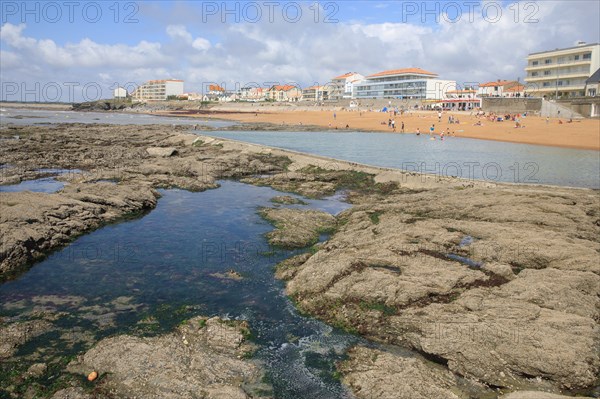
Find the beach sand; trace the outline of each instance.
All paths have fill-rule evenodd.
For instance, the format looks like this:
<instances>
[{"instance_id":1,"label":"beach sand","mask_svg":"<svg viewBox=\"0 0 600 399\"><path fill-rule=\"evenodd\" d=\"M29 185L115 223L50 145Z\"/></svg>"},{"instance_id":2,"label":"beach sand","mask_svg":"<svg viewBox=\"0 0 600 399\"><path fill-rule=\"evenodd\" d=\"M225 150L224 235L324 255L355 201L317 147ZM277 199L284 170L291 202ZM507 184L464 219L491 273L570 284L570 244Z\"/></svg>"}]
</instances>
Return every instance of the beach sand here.
<instances>
[{"instance_id":1,"label":"beach sand","mask_svg":"<svg viewBox=\"0 0 600 399\"><path fill-rule=\"evenodd\" d=\"M430 125L435 124L435 134L439 135L442 130L446 132L448 128L456 137L460 137L571 148L595 150L600 150L600 119L575 120L569 124L567 119L559 119L564 123L560 124L558 118L551 118L546 123L546 118L537 116L520 117L522 128L515 128L515 121L492 122L485 118L481 119L482 126L473 125L480 119L468 112L444 112L439 124L437 112L431 111L421 111L392 117L396 123L396 133L387 124L390 114L378 112L338 111L298 111L286 110L247 112L215 111L208 114L203 114L202 117L225 119L251 123L256 122L292 125L315 125L333 129L374 131L400 134L401 122L405 122L405 133L415 133L418 127L422 134L429 134ZM448 118L451 114L460 124L448 124Z\"/></svg>"}]
</instances>

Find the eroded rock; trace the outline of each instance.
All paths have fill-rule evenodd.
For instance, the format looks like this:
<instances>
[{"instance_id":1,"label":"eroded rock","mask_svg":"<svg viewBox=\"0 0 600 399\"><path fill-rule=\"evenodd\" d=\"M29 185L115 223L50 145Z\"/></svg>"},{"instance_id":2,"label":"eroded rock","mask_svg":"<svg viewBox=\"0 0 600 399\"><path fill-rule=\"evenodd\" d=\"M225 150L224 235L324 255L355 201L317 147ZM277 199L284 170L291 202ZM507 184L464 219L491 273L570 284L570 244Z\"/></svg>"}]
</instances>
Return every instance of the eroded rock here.
<instances>
[{"instance_id":1,"label":"eroded rock","mask_svg":"<svg viewBox=\"0 0 600 399\"><path fill-rule=\"evenodd\" d=\"M440 361L456 374L491 385L517 389L531 387L575 390L588 388L594 384L600 369L600 295L600 231L593 209L599 202L594 191L519 187L498 187L492 190L476 188L456 189L439 188L421 192L388 195L384 198L367 195L354 197L358 205L340 215L341 227L315 254L283 268L282 277L290 279L286 289L301 309L335 325L379 341L409 346Z\"/></svg>"},{"instance_id":2,"label":"eroded rock","mask_svg":"<svg viewBox=\"0 0 600 399\"><path fill-rule=\"evenodd\" d=\"M105 376L102 389L114 392L120 397L166 398L197 397L216 398L224 397L242 399L261 396L247 391L251 385L259 382L262 376L262 372L258 365L243 358L254 350L253 346L244 340L249 328L245 322L229 322L216 318L197 317L190 320L172 333L157 337L145 338L123 335L105 339L101 341L84 355L69 365L69 370L86 375L92 371L97 371L101 376Z\"/></svg>"},{"instance_id":3,"label":"eroded rock","mask_svg":"<svg viewBox=\"0 0 600 399\"><path fill-rule=\"evenodd\" d=\"M276 229L266 235L271 245L287 248L302 248L317 243L320 233L334 230L336 223L335 217L325 212L313 210L306 210L283 208L263 208L260 215L275 225Z\"/></svg>"}]
</instances>

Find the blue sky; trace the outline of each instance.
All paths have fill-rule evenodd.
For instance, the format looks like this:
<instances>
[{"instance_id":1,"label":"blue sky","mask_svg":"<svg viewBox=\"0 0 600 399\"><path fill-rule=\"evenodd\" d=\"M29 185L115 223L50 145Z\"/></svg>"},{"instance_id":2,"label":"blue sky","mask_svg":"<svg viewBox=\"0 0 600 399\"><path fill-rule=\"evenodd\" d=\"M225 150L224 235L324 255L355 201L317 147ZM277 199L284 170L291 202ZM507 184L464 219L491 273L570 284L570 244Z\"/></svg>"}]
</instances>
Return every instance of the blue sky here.
<instances>
[{"instance_id":1,"label":"blue sky","mask_svg":"<svg viewBox=\"0 0 600 399\"><path fill-rule=\"evenodd\" d=\"M91 84L101 88L103 95L108 96L110 87L127 83L138 84L150 79L169 78L184 78L186 91L200 91L209 83L223 84L229 88L253 82L262 85L269 82L297 83L303 86L326 83L333 77L349 71L356 71L366 75L383 70L417 66L458 82L481 82L498 79L523 79L526 54L531 52L571 46L578 40L600 42L600 2L595 0L583 1L331 1L310 2L268 1L264 2L174 1L92 1L5 1L1 2L0 61L1 99L17 100L28 90L27 100L33 100L35 87L40 86L40 100L48 99L41 93L44 85L64 86L65 82L76 86L72 99L64 92L61 99L72 102L86 99L81 89Z\"/></svg>"}]
</instances>

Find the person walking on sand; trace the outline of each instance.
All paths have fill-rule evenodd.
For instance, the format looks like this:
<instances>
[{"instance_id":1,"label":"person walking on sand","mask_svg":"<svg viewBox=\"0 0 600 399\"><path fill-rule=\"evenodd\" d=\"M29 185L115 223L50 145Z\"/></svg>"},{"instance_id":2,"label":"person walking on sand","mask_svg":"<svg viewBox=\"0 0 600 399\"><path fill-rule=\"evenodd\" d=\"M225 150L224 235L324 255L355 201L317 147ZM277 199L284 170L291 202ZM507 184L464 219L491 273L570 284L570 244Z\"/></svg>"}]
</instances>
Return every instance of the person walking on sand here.
<instances>
[{"instance_id":1,"label":"person walking on sand","mask_svg":"<svg viewBox=\"0 0 600 399\"><path fill-rule=\"evenodd\" d=\"M401 127L401 132L404 133L405 131L405 126L403 121L402 120Z\"/></svg>"},{"instance_id":2,"label":"person walking on sand","mask_svg":"<svg viewBox=\"0 0 600 399\"><path fill-rule=\"evenodd\" d=\"M420 130L418 127L416 130L416 135L419 136L420 134Z\"/></svg>"},{"instance_id":3,"label":"person walking on sand","mask_svg":"<svg viewBox=\"0 0 600 399\"><path fill-rule=\"evenodd\" d=\"M441 119L442 115L441 109L439 112L438 110L438 123L441 123Z\"/></svg>"},{"instance_id":4,"label":"person walking on sand","mask_svg":"<svg viewBox=\"0 0 600 399\"><path fill-rule=\"evenodd\" d=\"M395 119L392 119L391 124L392 129L395 133L396 129Z\"/></svg>"},{"instance_id":5,"label":"person walking on sand","mask_svg":"<svg viewBox=\"0 0 600 399\"><path fill-rule=\"evenodd\" d=\"M436 139L432 136L434 135L435 126L436 125L432 124L429 130L430 130L430 135L431 139Z\"/></svg>"},{"instance_id":6,"label":"person walking on sand","mask_svg":"<svg viewBox=\"0 0 600 399\"><path fill-rule=\"evenodd\" d=\"M336 116L337 116L335 112L333 114L334 120L336 120Z\"/></svg>"}]
</instances>

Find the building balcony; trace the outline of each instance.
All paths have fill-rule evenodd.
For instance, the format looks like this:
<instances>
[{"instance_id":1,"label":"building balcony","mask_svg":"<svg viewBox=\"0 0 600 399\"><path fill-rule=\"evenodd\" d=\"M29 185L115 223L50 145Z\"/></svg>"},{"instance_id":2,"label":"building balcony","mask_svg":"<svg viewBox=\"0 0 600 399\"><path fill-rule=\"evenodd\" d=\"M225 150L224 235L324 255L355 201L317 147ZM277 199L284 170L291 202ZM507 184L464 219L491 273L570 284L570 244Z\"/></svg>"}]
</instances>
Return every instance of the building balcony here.
<instances>
[{"instance_id":1,"label":"building balcony","mask_svg":"<svg viewBox=\"0 0 600 399\"><path fill-rule=\"evenodd\" d=\"M530 77L526 77L524 80L529 83L530 82L553 81L555 81L558 79L574 79L578 78L587 79L590 75L586 73L572 73L570 74L558 74Z\"/></svg>"},{"instance_id":2,"label":"building balcony","mask_svg":"<svg viewBox=\"0 0 600 399\"><path fill-rule=\"evenodd\" d=\"M580 60L571 62L555 63L547 64L541 63L535 66L529 65L525 67L525 71L532 71L556 68L567 66L581 66L590 65L592 61L591 60Z\"/></svg>"}]
</instances>

